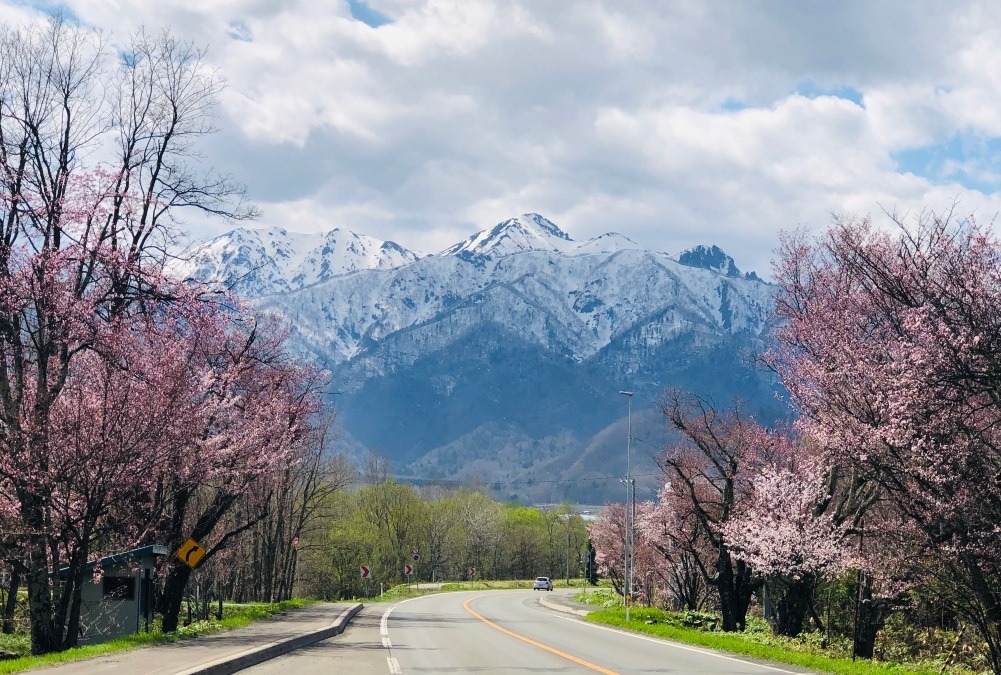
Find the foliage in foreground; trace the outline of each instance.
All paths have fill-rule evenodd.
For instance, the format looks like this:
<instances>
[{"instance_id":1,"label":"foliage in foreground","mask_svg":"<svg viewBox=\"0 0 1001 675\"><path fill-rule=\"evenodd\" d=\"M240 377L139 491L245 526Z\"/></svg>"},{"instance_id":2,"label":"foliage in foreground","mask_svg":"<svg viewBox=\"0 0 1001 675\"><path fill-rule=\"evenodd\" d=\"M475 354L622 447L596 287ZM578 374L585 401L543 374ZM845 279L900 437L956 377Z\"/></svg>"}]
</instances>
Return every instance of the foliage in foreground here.
<instances>
[{"instance_id":1,"label":"foliage in foreground","mask_svg":"<svg viewBox=\"0 0 1001 675\"><path fill-rule=\"evenodd\" d=\"M13 673L69 662L84 660L111 653L126 651L137 648L173 643L179 640L212 634L220 631L243 627L251 623L306 605L308 601L296 599L272 604L258 603L242 605L224 605L222 618L194 622L171 633L161 632L158 622L149 633L141 633L99 644L80 647L38 656L26 656L8 661L0 661L0 674ZM26 633L12 636L4 636L3 648L18 653L27 654L30 650L30 642Z\"/></svg>"}]
</instances>

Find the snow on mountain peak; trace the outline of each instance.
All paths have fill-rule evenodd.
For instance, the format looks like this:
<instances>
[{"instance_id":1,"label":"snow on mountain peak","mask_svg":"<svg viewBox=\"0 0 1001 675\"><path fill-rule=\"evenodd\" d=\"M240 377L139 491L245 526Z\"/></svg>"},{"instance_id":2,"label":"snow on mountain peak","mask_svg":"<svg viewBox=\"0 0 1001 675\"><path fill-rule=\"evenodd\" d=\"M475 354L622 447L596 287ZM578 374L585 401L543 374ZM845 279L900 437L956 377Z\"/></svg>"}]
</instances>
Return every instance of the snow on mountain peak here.
<instances>
[{"instance_id":1,"label":"snow on mountain peak","mask_svg":"<svg viewBox=\"0 0 1001 675\"><path fill-rule=\"evenodd\" d=\"M170 266L176 275L224 285L247 297L286 292L356 271L372 269L379 270L391 269L411 263L420 256L393 242L387 242L339 228L320 234L291 233L279 226L265 229L236 229L191 249Z\"/></svg>"},{"instance_id":2,"label":"snow on mountain peak","mask_svg":"<svg viewBox=\"0 0 1001 675\"><path fill-rule=\"evenodd\" d=\"M491 228L483 230L442 251L440 255L457 255L461 257L472 255L496 258L528 251L556 252L572 256L590 254L613 253L623 250L641 250L641 246L619 233L609 232L583 242L576 241L551 221L536 213L528 213L504 221Z\"/></svg>"},{"instance_id":3,"label":"snow on mountain peak","mask_svg":"<svg viewBox=\"0 0 1001 675\"><path fill-rule=\"evenodd\" d=\"M457 255L465 253L494 257L500 257L520 252L538 250L565 253L571 250L576 243L563 231L553 223L539 214L529 213L502 222L489 229L483 230L443 251L440 255Z\"/></svg>"},{"instance_id":4,"label":"snow on mountain peak","mask_svg":"<svg viewBox=\"0 0 1001 675\"><path fill-rule=\"evenodd\" d=\"M610 232L593 238L581 244L574 249L572 253L575 255L599 253L614 253L623 250L642 250L642 247L630 239L616 232Z\"/></svg>"}]
</instances>

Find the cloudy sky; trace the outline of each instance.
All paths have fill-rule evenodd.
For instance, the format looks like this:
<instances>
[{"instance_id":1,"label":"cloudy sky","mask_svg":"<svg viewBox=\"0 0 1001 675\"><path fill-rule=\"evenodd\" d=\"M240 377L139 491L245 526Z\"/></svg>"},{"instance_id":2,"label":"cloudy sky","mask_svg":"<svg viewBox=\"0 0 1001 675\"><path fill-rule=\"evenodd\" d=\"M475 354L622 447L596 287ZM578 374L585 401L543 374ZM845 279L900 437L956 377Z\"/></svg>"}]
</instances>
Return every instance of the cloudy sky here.
<instances>
[{"instance_id":1,"label":"cloudy sky","mask_svg":"<svg viewBox=\"0 0 1001 675\"><path fill-rule=\"evenodd\" d=\"M168 29L208 47L208 58L226 78L217 134L205 149L213 164L241 179L264 214L259 224L306 232L343 227L430 253L515 214L541 212L578 240L616 230L648 248L674 253L699 243L719 244L744 268L767 275L779 231L800 227L821 230L836 211L883 217L884 209L911 213L958 204L959 211L989 222L1001 208L1001 4L995 2L638 0L334 0L0 0L0 21L17 22L36 12L56 9L123 42L138 26ZM191 235L204 238L226 227L200 224Z\"/></svg>"}]
</instances>

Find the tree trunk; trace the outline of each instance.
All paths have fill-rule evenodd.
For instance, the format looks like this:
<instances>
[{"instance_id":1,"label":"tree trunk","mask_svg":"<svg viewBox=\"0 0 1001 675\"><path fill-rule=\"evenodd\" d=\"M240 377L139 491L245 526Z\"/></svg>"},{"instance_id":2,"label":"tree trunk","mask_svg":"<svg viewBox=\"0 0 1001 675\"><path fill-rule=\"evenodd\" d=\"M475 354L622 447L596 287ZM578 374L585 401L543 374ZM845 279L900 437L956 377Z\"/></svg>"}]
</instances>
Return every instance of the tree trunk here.
<instances>
[{"instance_id":1,"label":"tree trunk","mask_svg":"<svg viewBox=\"0 0 1001 675\"><path fill-rule=\"evenodd\" d=\"M870 575L863 574L859 591L859 599L856 619L855 638L853 642L853 655L859 658L873 659L875 642L878 632L884 625L888 610L886 603L877 599L873 599L872 592L872 580Z\"/></svg>"},{"instance_id":2,"label":"tree trunk","mask_svg":"<svg viewBox=\"0 0 1001 675\"><path fill-rule=\"evenodd\" d=\"M720 607L722 618L722 630L730 632L744 631L746 627L746 616L754 590L760 584L754 582L750 568L740 560L734 563L728 551L723 546L716 564L718 574L715 582L719 593Z\"/></svg>"},{"instance_id":3,"label":"tree trunk","mask_svg":"<svg viewBox=\"0 0 1001 675\"><path fill-rule=\"evenodd\" d=\"M2 634L13 634L15 631L14 619L15 615L19 590L21 582L21 572L15 564L12 569L6 590L7 594L6 601L3 609L2 630Z\"/></svg>"},{"instance_id":4,"label":"tree trunk","mask_svg":"<svg viewBox=\"0 0 1001 675\"><path fill-rule=\"evenodd\" d=\"M86 560L89 554L89 545L83 544L73 552L68 562L66 579L62 584L58 595L53 630L53 639L64 649L77 646L77 641L80 625L80 615L81 593L84 581Z\"/></svg>"},{"instance_id":5,"label":"tree trunk","mask_svg":"<svg viewBox=\"0 0 1001 675\"><path fill-rule=\"evenodd\" d=\"M185 588L192 572L191 568L179 561L170 561L169 569L164 588L162 599L162 612L163 618L162 629L164 633L177 631L180 610L183 600Z\"/></svg>"},{"instance_id":6,"label":"tree trunk","mask_svg":"<svg viewBox=\"0 0 1001 675\"><path fill-rule=\"evenodd\" d=\"M811 607L811 598L816 579L812 575L808 575L798 580L776 579L770 578L766 588L774 610L774 615L768 619L774 634L792 637L798 636L802 631Z\"/></svg>"},{"instance_id":7,"label":"tree trunk","mask_svg":"<svg viewBox=\"0 0 1001 675\"><path fill-rule=\"evenodd\" d=\"M77 646L80 632L80 624L82 600L82 579L77 579L72 590L72 595L69 605L69 614L67 619L63 644L64 648L73 648Z\"/></svg>"},{"instance_id":8,"label":"tree trunk","mask_svg":"<svg viewBox=\"0 0 1001 675\"><path fill-rule=\"evenodd\" d=\"M53 624L51 582L49 574L48 545L45 533L47 529L39 499L26 490L18 490L21 503L21 511L22 521L32 534L29 539L28 548L26 581L28 590L28 604L32 655L39 655L58 650L58 644L54 638L54 628Z\"/></svg>"},{"instance_id":9,"label":"tree trunk","mask_svg":"<svg viewBox=\"0 0 1001 675\"><path fill-rule=\"evenodd\" d=\"M53 651L57 648L53 638L52 607L50 582L47 567L40 565L33 565L27 576L28 600L30 623L31 651L32 655L42 655ZM32 544L32 557L44 556L46 547L44 542Z\"/></svg>"}]
</instances>

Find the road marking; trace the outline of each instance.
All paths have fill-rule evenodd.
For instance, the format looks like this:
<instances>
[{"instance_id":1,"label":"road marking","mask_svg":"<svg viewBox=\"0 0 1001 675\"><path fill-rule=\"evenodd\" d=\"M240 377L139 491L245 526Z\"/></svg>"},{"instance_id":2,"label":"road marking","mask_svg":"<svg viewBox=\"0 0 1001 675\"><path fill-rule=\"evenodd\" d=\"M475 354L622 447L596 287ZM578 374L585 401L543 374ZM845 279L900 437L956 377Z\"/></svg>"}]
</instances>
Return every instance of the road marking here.
<instances>
[{"instance_id":1,"label":"road marking","mask_svg":"<svg viewBox=\"0 0 1001 675\"><path fill-rule=\"evenodd\" d=\"M786 673L790 675L802 675L802 671L791 671L778 668L770 665L725 655L717 651L686 645L667 638L652 637L613 627L605 626L575 618L564 616L556 616L561 619L592 627L601 630L612 632L642 640L662 644L667 643L672 647L684 650L717 657L743 664L767 668L782 673Z\"/></svg>"},{"instance_id":2,"label":"road marking","mask_svg":"<svg viewBox=\"0 0 1001 675\"><path fill-rule=\"evenodd\" d=\"M381 618L380 625L380 635L384 637L388 637L388 619L390 614L396 606L392 606L385 611Z\"/></svg>"},{"instance_id":3,"label":"road marking","mask_svg":"<svg viewBox=\"0 0 1001 675\"><path fill-rule=\"evenodd\" d=\"M392 649L392 645L388 633L388 619L390 614L395 607L395 605L387 609L382 616L380 622L380 634L383 647L387 649ZM401 675L402 671L396 658L389 656L387 659L390 675Z\"/></svg>"},{"instance_id":4,"label":"road marking","mask_svg":"<svg viewBox=\"0 0 1001 675\"><path fill-rule=\"evenodd\" d=\"M483 596L477 596L463 602L463 607L471 614L488 625L504 633L537 647L583 666L604 674L605 675L619 675L614 671L608 670L579 658L556 649L509 630L487 619L469 607L469 603Z\"/></svg>"}]
</instances>

